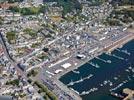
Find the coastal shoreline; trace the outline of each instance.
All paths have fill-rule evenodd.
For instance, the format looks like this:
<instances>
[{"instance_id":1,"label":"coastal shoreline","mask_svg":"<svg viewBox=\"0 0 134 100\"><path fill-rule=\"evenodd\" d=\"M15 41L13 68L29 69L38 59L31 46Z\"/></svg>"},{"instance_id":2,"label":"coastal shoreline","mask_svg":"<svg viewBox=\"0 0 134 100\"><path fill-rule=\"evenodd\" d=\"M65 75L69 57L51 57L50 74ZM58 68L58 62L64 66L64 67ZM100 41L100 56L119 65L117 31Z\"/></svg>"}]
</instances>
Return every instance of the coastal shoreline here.
<instances>
[{"instance_id":1,"label":"coastal shoreline","mask_svg":"<svg viewBox=\"0 0 134 100\"><path fill-rule=\"evenodd\" d=\"M89 61L98 56L101 55L101 54L106 52L111 53L113 51L117 48L121 47L127 43L133 40L134 38L134 33L129 33L131 34L123 38L118 42L120 43L116 45L111 48L107 47L108 48L110 49L106 50L106 48L101 49L100 48L99 53L95 53L98 54L93 56L94 57L87 58L87 59L76 66L71 67L65 71L64 71L54 77L58 78L56 79L60 79L61 77L69 72L75 70L73 69L77 69ZM105 52L104 52L104 51L105 51Z\"/></svg>"},{"instance_id":2,"label":"coastal shoreline","mask_svg":"<svg viewBox=\"0 0 134 100\"><path fill-rule=\"evenodd\" d=\"M77 66L73 66L68 69L67 70L60 73L54 76L55 79L56 77L55 81L56 79L55 83L57 84L61 84L59 85L58 86L62 88L64 87L68 90L66 91L71 91L69 92L70 95L70 93L71 92L74 92L72 93L71 94L73 94L80 99L77 100L81 100L81 97L78 95L80 94L78 94L74 91L73 91L70 89L64 84L59 80L60 78L71 71L74 71L72 70L77 69L89 61L98 56L102 54L102 53L108 52L109 53L116 49L117 48L121 47L127 43L133 40L134 38L134 33L129 33L131 34L127 35L119 40L117 41L120 41L116 44L116 41L115 43L114 47L113 45L112 48L107 47L109 48L107 52L106 48L100 49L98 52L100 53L95 53L97 54L92 57L88 58L87 59L83 61L79 64ZM105 49L105 52L104 51Z\"/></svg>"}]
</instances>

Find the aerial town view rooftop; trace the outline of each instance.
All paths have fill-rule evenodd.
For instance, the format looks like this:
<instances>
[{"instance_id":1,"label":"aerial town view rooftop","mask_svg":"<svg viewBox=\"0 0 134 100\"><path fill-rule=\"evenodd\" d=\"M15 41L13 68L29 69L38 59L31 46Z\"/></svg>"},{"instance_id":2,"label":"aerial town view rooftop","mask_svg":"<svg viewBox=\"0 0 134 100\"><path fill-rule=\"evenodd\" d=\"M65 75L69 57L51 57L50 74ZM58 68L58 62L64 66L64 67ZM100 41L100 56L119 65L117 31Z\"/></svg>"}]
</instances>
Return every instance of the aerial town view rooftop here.
<instances>
[{"instance_id":1,"label":"aerial town view rooftop","mask_svg":"<svg viewBox=\"0 0 134 100\"><path fill-rule=\"evenodd\" d=\"M0 0L0 100L134 100L134 0Z\"/></svg>"}]
</instances>

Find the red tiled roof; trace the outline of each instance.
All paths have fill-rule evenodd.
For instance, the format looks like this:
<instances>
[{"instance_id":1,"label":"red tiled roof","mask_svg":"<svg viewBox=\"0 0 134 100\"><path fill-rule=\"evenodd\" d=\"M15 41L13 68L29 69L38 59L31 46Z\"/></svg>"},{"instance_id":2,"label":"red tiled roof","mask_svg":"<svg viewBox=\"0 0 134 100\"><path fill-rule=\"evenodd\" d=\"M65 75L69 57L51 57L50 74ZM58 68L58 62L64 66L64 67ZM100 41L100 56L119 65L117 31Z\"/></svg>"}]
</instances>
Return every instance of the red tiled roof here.
<instances>
[{"instance_id":1,"label":"red tiled roof","mask_svg":"<svg viewBox=\"0 0 134 100\"><path fill-rule=\"evenodd\" d=\"M16 3L0 3L0 8L3 8L7 9L12 6L16 6Z\"/></svg>"}]
</instances>

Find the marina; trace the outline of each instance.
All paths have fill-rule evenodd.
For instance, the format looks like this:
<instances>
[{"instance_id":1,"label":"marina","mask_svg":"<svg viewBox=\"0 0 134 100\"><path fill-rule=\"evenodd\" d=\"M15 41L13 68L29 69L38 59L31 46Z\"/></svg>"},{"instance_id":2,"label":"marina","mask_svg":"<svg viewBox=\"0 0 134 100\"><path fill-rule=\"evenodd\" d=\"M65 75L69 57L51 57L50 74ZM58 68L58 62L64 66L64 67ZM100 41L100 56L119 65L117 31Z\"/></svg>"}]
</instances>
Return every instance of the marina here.
<instances>
[{"instance_id":1,"label":"marina","mask_svg":"<svg viewBox=\"0 0 134 100\"><path fill-rule=\"evenodd\" d=\"M0 26L1 24L0 33L0 64L0 96L17 100L87 100L126 100L134 98L134 21L133 12L134 0L0 0Z\"/></svg>"},{"instance_id":2,"label":"marina","mask_svg":"<svg viewBox=\"0 0 134 100\"><path fill-rule=\"evenodd\" d=\"M60 80L61 81L70 88L71 88L77 92L82 98L84 100L90 100L88 99L95 100L101 100L97 98L99 98L103 96L109 100L118 100L124 97L123 96L120 90L124 88L124 87L128 87L131 86L131 88L134 87L133 81L134 81L134 58L134 47L131 45L134 45L134 40L131 41L120 48L115 49L113 52L109 53L104 53L101 55L100 55L89 61L88 62L77 69L75 70L76 72L70 72L61 77ZM87 79L89 75L93 75L93 77L91 77L88 79ZM76 77L75 73L76 74L78 75ZM127 61L124 59L128 59ZM82 73L86 73L84 74L80 74ZM81 78L84 76L85 78ZM78 72L80 73L76 73L77 71ZM85 75L86 75L88 76L86 77ZM82 88L81 86L82 84ZM95 95L97 96L94 96Z\"/></svg>"}]
</instances>

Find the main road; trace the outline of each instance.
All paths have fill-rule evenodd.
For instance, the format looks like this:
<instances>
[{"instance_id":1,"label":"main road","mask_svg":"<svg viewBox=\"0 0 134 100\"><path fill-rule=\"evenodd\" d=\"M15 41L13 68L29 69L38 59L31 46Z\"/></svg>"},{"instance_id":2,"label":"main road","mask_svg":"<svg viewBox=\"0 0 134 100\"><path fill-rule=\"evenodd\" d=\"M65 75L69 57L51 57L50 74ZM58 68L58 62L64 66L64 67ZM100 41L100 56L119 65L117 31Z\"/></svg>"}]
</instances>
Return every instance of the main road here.
<instances>
[{"instance_id":1,"label":"main road","mask_svg":"<svg viewBox=\"0 0 134 100\"><path fill-rule=\"evenodd\" d=\"M1 30L0 32L0 41L3 48L4 53L10 62L14 67L16 70L18 74L26 78L25 73L24 71L20 69L17 62L13 59L9 53L7 46L5 42L5 40L3 36Z\"/></svg>"}]
</instances>

